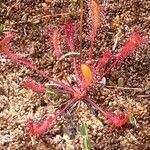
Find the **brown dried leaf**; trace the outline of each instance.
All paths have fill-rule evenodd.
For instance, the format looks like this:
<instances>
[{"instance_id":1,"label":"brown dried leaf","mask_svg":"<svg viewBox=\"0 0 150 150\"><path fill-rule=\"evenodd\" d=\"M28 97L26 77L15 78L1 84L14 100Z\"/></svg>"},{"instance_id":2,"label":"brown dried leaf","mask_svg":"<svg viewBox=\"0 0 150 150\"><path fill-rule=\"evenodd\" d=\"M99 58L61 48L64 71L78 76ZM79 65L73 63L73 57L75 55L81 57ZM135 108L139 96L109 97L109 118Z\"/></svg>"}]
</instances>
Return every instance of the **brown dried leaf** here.
<instances>
[{"instance_id":1,"label":"brown dried leaf","mask_svg":"<svg viewBox=\"0 0 150 150\"><path fill-rule=\"evenodd\" d=\"M7 97L8 95L6 91L3 87L0 87L0 95L3 95Z\"/></svg>"}]
</instances>

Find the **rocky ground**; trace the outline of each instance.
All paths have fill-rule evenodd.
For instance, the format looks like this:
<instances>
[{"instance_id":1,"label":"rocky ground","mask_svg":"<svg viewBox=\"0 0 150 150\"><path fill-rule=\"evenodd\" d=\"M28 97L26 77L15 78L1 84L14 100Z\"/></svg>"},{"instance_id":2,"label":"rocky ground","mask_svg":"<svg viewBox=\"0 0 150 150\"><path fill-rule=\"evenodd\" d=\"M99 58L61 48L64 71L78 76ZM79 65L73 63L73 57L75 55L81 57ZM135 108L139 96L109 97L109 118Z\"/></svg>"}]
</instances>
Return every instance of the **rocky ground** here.
<instances>
[{"instance_id":1,"label":"rocky ground","mask_svg":"<svg viewBox=\"0 0 150 150\"><path fill-rule=\"evenodd\" d=\"M82 122L86 123L89 131L89 135L92 143L93 150L99 150L103 149L108 150L146 150L150 149L150 60L149 39L150 31L148 11L150 4L147 0L106 0L103 2L104 8L104 21L98 31L95 42L94 56L96 60L106 47L112 48L116 39L118 39L116 50L120 48L132 31L140 31L144 36L146 41L135 53L131 55L107 76L106 87L95 87L91 92L94 100L100 105L117 113L125 109L128 113L133 114L137 122L135 126L129 123L124 127L120 129L115 129L109 125L100 114L98 116L82 102L76 109L72 108L66 112L66 114L58 119L57 124L49 131L41 137L37 138L30 137L26 129L26 124L29 118L39 120L52 113L59 108L66 99L66 97L59 98L48 95L39 95L23 88L22 83L26 78L31 78L39 82L45 84L49 82L30 70L13 63L9 59L0 53L0 150L70 150L83 150L83 140L78 130ZM53 50L49 43L49 38L51 34L51 29L56 26L61 26L66 19L70 19L78 24L79 22L79 1L75 0L0 0L0 25L5 25L5 31L11 31L15 33L15 37L9 46L17 53L33 61L43 70L56 77L60 78L58 69L56 65L56 61L52 54ZM84 6L83 41L83 46L86 50L89 46L89 35L88 24L89 20L87 6L85 1ZM67 48L64 43L64 39L62 34L62 48L65 49ZM70 76L72 75L70 71L67 63L66 68ZM77 43L77 49L79 48Z\"/></svg>"}]
</instances>

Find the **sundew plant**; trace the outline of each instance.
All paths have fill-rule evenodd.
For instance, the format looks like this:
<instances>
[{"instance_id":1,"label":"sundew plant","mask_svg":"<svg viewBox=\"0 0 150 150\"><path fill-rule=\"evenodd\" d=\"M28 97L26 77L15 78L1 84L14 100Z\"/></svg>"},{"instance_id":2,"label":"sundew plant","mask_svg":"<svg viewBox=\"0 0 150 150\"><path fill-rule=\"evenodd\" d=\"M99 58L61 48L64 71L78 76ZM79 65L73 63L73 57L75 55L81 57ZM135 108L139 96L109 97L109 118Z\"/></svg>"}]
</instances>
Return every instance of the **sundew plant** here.
<instances>
[{"instance_id":1,"label":"sundew plant","mask_svg":"<svg viewBox=\"0 0 150 150\"><path fill-rule=\"evenodd\" d=\"M66 104L62 109L58 110L46 118L38 122L31 120L27 123L29 133L33 136L39 136L52 128L56 122L59 116L63 115L67 109L69 109L75 102L82 101L88 103L92 107L93 107L105 117L108 122L114 127L119 128L123 126L128 122L129 118L128 114L124 113L117 115L112 112L103 109L98 105L90 98L89 91L95 87L100 82L102 78L107 76L111 71L114 68L118 66L120 62L124 60L127 56L133 52L143 43L144 39L139 32L133 32L122 48L119 49L117 54L113 54L110 49L105 49L102 54L97 61L92 61L94 60L93 53L95 37L98 29L103 19L103 7L95 0L89 0L88 3L89 9L90 23L89 27L90 35L90 47L84 55L86 55L86 60L83 59L82 35L83 10L81 9L80 20L80 33L79 37L80 41L80 48L78 51L76 48L75 35L77 30L76 26L77 25L70 21L65 21L63 29L65 34L66 42L68 46L68 52L64 53L61 48L60 43L60 31L58 26L53 30L53 34L51 36L51 42L53 45L53 54L56 58L58 62L58 67L62 68L62 72L65 80L65 82L55 79L49 75L38 68L34 63L19 55L10 48L9 44L14 35L12 32L4 33L3 37L1 37L0 46L0 52L5 55L11 60L19 65L23 65L30 69L34 71L40 76L48 80L51 84L55 85L55 89L51 88L55 94L64 93L72 96L71 97ZM70 57L70 61L76 81L73 85L69 82L63 69L63 63L62 59L67 56ZM43 85L39 84L32 80L28 80L23 83L25 88L30 89L38 93L46 93L48 89ZM106 66L111 60L112 64ZM103 74L98 73L103 69ZM81 2L81 8L83 7L83 4ZM95 64L92 63L95 62Z\"/></svg>"}]
</instances>

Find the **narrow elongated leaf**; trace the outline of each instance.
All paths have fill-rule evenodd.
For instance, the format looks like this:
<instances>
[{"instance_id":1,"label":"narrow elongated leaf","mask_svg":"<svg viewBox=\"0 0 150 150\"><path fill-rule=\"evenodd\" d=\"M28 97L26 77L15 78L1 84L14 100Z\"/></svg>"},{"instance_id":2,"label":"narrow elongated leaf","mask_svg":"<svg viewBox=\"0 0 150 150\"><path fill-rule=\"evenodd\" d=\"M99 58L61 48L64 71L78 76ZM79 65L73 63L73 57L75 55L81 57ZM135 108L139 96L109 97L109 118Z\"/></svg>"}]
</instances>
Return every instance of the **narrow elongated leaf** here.
<instances>
[{"instance_id":1,"label":"narrow elongated leaf","mask_svg":"<svg viewBox=\"0 0 150 150\"><path fill-rule=\"evenodd\" d=\"M11 50L8 45L11 40L13 36L13 34L11 33L7 33L3 39L3 40L0 41L0 52L4 53L5 55L13 61L19 64L24 65L29 68L33 70L38 74L45 78L45 79L49 79L48 80L53 82L57 84L59 84L64 87L70 90L70 87L69 87L60 81L54 79L50 77L44 72L38 69L36 65L34 65L34 63L27 60L26 58L22 57Z\"/></svg>"},{"instance_id":2,"label":"narrow elongated leaf","mask_svg":"<svg viewBox=\"0 0 150 150\"><path fill-rule=\"evenodd\" d=\"M83 142L85 150L91 150L92 147L91 142L91 141L88 135L88 131L87 127L85 123L82 123L81 127L80 128L80 133L83 139Z\"/></svg>"},{"instance_id":3,"label":"narrow elongated leaf","mask_svg":"<svg viewBox=\"0 0 150 150\"><path fill-rule=\"evenodd\" d=\"M99 70L103 68L104 66L105 68L105 66L110 59L112 58L112 54L110 50L107 49L107 51L106 49L102 55L102 59L101 57L98 61L97 70Z\"/></svg>"},{"instance_id":4,"label":"narrow elongated leaf","mask_svg":"<svg viewBox=\"0 0 150 150\"><path fill-rule=\"evenodd\" d=\"M73 23L69 21L66 21L64 24L65 35L66 37L67 43L71 51L74 51L75 49L75 42L74 44L75 40L75 27Z\"/></svg>"},{"instance_id":5,"label":"narrow elongated leaf","mask_svg":"<svg viewBox=\"0 0 150 150\"><path fill-rule=\"evenodd\" d=\"M0 34L2 34L3 33L5 28L4 24L0 24Z\"/></svg>"},{"instance_id":6,"label":"narrow elongated leaf","mask_svg":"<svg viewBox=\"0 0 150 150\"><path fill-rule=\"evenodd\" d=\"M54 50L53 54L57 56L58 58L62 53L62 51L60 45L60 38L59 40L60 37L58 29L54 29L53 36L52 37L52 41L54 49Z\"/></svg>"},{"instance_id":7,"label":"narrow elongated leaf","mask_svg":"<svg viewBox=\"0 0 150 150\"><path fill-rule=\"evenodd\" d=\"M141 45L144 41L144 37L141 36L138 32L134 32L134 34L133 32L129 39L127 43L126 41L126 44L122 47L120 51L116 56L114 63L112 64L111 65L104 73L100 78L101 79L104 77L115 67L122 61L130 54L135 51L136 48Z\"/></svg>"},{"instance_id":8,"label":"narrow elongated leaf","mask_svg":"<svg viewBox=\"0 0 150 150\"><path fill-rule=\"evenodd\" d=\"M88 2L89 6L89 15L91 20L90 23L90 35L91 45L89 51L88 49L88 53L90 60L92 57L93 51L94 41L95 35L96 37L97 30L103 19L103 11L102 7L98 2L98 0L88 0L89 4Z\"/></svg>"},{"instance_id":9,"label":"narrow elongated leaf","mask_svg":"<svg viewBox=\"0 0 150 150\"><path fill-rule=\"evenodd\" d=\"M84 142L84 146L86 150L91 150L92 148L91 141L89 137L85 137L83 140Z\"/></svg>"},{"instance_id":10,"label":"narrow elongated leaf","mask_svg":"<svg viewBox=\"0 0 150 150\"><path fill-rule=\"evenodd\" d=\"M143 43L144 39L143 38L139 33L135 32L133 33L132 34L129 39L127 43L122 47L120 51L117 55L116 57L116 61L120 62L120 61L124 60L127 56L135 50L135 48L136 48L141 44Z\"/></svg>"},{"instance_id":11,"label":"narrow elongated leaf","mask_svg":"<svg viewBox=\"0 0 150 150\"><path fill-rule=\"evenodd\" d=\"M40 84L34 82L30 80L26 80L28 81L24 81L23 86L28 89L30 89L35 92L40 93L45 93L46 90L44 86Z\"/></svg>"},{"instance_id":12,"label":"narrow elongated leaf","mask_svg":"<svg viewBox=\"0 0 150 150\"><path fill-rule=\"evenodd\" d=\"M81 127L80 128L80 133L82 136L86 136L87 134L87 128L85 124L86 123L82 123Z\"/></svg>"},{"instance_id":13,"label":"narrow elongated leaf","mask_svg":"<svg viewBox=\"0 0 150 150\"><path fill-rule=\"evenodd\" d=\"M28 129L30 134L33 136L39 136L44 133L50 128L52 127L55 120L55 118L51 116L49 116L49 117L39 122L35 122L32 120L30 120L27 124Z\"/></svg>"},{"instance_id":14,"label":"narrow elongated leaf","mask_svg":"<svg viewBox=\"0 0 150 150\"><path fill-rule=\"evenodd\" d=\"M102 7L98 2L98 0L90 0L89 5L91 22L92 26L91 24L91 41L94 41L94 38L96 34L98 26L99 26L103 17L102 16Z\"/></svg>"},{"instance_id":15,"label":"narrow elongated leaf","mask_svg":"<svg viewBox=\"0 0 150 150\"><path fill-rule=\"evenodd\" d=\"M4 82L3 78L0 78L0 84L3 84Z\"/></svg>"}]
</instances>

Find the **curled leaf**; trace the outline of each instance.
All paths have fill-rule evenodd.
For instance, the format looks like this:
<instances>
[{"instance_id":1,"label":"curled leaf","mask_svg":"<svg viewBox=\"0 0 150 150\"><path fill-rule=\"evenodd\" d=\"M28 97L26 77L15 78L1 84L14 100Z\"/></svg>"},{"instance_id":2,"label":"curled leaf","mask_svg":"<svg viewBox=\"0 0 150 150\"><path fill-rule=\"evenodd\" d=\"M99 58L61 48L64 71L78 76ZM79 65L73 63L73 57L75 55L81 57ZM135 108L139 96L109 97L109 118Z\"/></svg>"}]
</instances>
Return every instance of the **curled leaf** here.
<instances>
[{"instance_id":1,"label":"curled leaf","mask_svg":"<svg viewBox=\"0 0 150 150\"><path fill-rule=\"evenodd\" d=\"M80 56L80 53L78 52L69 52L63 55L59 58L59 62L63 60L67 57L74 56L72 57L79 56Z\"/></svg>"},{"instance_id":2,"label":"curled leaf","mask_svg":"<svg viewBox=\"0 0 150 150\"><path fill-rule=\"evenodd\" d=\"M129 114L129 122L134 125L136 126L137 125L137 121L135 117L134 117L132 113L130 116Z\"/></svg>"},{"instance_id":3,"label":"curled leaf","mask_svg":"<svg viewBox=\"0 0 150 150\"><path fill-rule=\"evenodd\" d=\"M9 57L13 56L12 55L12 54L9 48L8 49L8 45L13 37L14 37L14 34L10 32L8 32L8 34L7 32L5 36L0 42L0 52L1 52L8 56ZM15 58L14 57L14 59L15 59Z\"/></svg>"},{"instance_id":4,"label":"curled leaf","mask_svg":"<svg viewBox=\"0 0 150 150\"><path fill-rule=\"evenodd\" d=\"M0 42L1 45L7 45L11 40L14 36L15 35L11 32L7 32L3 40L1 41Z\"/></svg>"}]
</instances>

